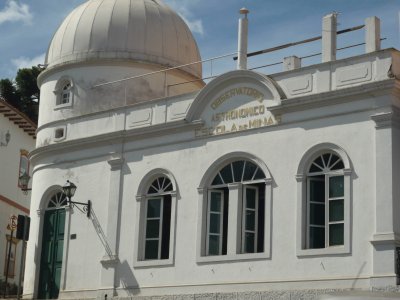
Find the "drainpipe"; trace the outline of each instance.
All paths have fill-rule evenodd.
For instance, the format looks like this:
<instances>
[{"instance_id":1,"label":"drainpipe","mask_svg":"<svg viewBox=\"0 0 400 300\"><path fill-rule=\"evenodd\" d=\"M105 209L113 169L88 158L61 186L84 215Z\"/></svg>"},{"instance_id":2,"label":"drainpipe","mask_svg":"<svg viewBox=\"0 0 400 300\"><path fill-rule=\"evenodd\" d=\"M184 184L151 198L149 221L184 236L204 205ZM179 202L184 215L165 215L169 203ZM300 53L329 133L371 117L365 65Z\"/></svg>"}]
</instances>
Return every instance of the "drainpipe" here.
<instances>
[{"instance_id":1,"label":"drainpipe","mask_svg":"<svg viewBox=\"0 0 400 300\"><path fill-rule=\"evenodd\" d=\"M237 69L240 70L246 70L247 68L247 62L248 40L248 23L247 14L249 13L249 9L243 8L238 12L242 15L244 15L244 17L239 19L238 41L238 56Z\"/></svg>"}]
</instances>

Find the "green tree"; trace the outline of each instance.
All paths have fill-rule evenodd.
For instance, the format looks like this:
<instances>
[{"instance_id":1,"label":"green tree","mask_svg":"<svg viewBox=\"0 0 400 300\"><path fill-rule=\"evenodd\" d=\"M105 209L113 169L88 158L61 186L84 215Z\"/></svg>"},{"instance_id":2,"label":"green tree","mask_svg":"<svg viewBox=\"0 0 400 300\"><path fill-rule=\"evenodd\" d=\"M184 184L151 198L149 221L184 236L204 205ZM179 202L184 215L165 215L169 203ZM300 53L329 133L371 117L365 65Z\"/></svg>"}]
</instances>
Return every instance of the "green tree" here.
<instances>
[{"instance_id":1,"label":"green tree","mask_svg":"<svg viewBox=\"0 0 400 300\"><path fill-rule=\"evenodd\" d=\"M34 66L31 68L27 68L19 69L16 76L14 84L10 79L4 79L0 80L0 95L9 103L32 119L37 124L38 113L39 97L40 92L37 83L37 78L42 70L39 68Z\"/></svg>"},{"instance_id":2,"label":"green tree","mask_svg":"<svg viewBox=\"0 0 400 300\"><path fill-rule=\"evenodd\" d=\"M11 80L9 79L1 79L0 82L0 96L1 96L10 104L18 109L21 109L20 104L20 96L15 86Z\"/></svg>"}]
</instances>

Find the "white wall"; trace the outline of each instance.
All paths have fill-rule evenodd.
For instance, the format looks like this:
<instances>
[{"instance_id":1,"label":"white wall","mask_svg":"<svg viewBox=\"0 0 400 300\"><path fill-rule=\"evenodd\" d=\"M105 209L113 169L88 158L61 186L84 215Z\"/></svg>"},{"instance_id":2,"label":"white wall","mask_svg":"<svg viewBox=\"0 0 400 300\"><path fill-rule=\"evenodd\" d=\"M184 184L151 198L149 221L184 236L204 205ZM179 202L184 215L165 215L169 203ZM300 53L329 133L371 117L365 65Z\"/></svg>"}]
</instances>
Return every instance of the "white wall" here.
<instances>
[{"instance_id":1,"label":"white wall","mask_svg":"<svg viewBox=\"0 0 400 300\"><path fill-rule=\"evenodd\" d=\"M193 104L186 97L151 102L104 113L63 120L44 125L55 118L52 111L41 108L43 128L39 133L39 139L45 139L57 125L67 125L69 133L65 141L37 149L33 155L35 167L31 208L43 208L49 188L55 185L63 185L68 178L79 187L73 200L83 202L90 199L102 230L106 233L115 230L119 259L116 279L120 288L124 287L130 290L119 291L120 295L150 295L278 289L355 288L368 289L374 272L373 247L370 242L376 230L376 196L376 178L380 176L376 171L375 122L370 118L373 114L392 111L392 104L398 105L398 99L388 95L395 81L382 75L391 58L390 52L382 54L384 67L380 68L374 55L369 56L371 64L363 62L361 69L365 70L365 65L374 65L375 75L363 83L353 82L346 88L333 85L331 93L318 93L326 89L317 84L310 95L293 96L291 101L278 101L277 107L267 106L272 112L281 115L281 122L272 126L257 128L241 132L200 138L195 136L195 130L201 127L202 123L184 119ZM265 163L272 175L272 247L271 258L215 263L197 263L198 223L199 195L197 189L204 174L216 160L226 154L239 151L254 155ZM350 158L351 170L350 253L299 257L296 251L297 209L297 169L305 152L319 143L332 143L342 148ZM175 260L173 266L133 267L135 249L139 243L135 238L139 205L136 199L140 182L147 173L158 168L168 169L177 180L178 196L175 242ZM65 243L66 257L63 269L63 290L60 297L92 297L112 288L113 281L107 281L108 271L100 264L106 252L91 221L75 209L71 216L68 234L77 234L77 239ZM33 214L28 256L32 258L26 272L27 286L25 292L27 297L31 297L37 284L40 253L40 216ZM121 184L112 173L108 161L114 156L124 158ZM110 219L109 202L116 201L114 191L120 184L121 188L120 199L120 218ZM208 104L220 91L217 86L204 101ZM329 70L337 70L344 65L339 61L329 66ZM280 76L290 78L290 73L276 75L278 82L285 82ZM223 87L238 84L239 81L223 83ZM356 78L360 73L342 75ZM396 275L392 272L385 275L392 279ZM49 101L51 94L47 89L47 96ZM173 121L170 117L174 115L178 117ZM353 63L359 64L358 57ZM200 110L196 115L203 116ZM137 124L130 127L126 124ZM374 81L382 81L375 85Z\"/></svg>"},{"instance_id":2,"label":"white wall","mask_svg":"<svg viewBox=\"0 0 400 300\"><path fill-rule=\"evenodd\" d=\"M7 146L0 147L0 277L4 277L5 273L4 269L6 252L6 235L11 234L7 227L10 216L19 214L28 215L30 204L30 194L25 195L18 186L19 169L20 159L20 150L25 150L30 151L34 149L35 144L35 140L7 118L0 112L0 135L9 131L10 135L10 140ZM18 275L13 278L9 278L9 282L18 283L19 274L20 252L23 244L20 241L17 246L17 262L14 273Z\"/></svg>"}]
</instances>

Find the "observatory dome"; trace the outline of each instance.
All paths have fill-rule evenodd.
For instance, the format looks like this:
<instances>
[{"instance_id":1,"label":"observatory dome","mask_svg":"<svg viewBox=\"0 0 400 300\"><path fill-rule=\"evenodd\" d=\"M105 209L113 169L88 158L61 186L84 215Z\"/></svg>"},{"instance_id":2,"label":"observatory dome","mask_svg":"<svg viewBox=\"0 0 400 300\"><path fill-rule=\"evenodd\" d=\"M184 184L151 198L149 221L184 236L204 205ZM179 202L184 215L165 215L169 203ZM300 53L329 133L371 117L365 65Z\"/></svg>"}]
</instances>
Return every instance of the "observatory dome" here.
<instances>
[{"instance_id":1,"label":"observatory dome","mask_svg":"<svg viewBox=\"0 0 400 300\"><path fill-rule=\"evenodd\" d=\"M195 40L190 30L181 17L160 0L89 0L72 11L62 23L55 33L48 50L45 62L49 69L59 66L84 62L128 60L159 65L166 67L174 67L202 60ZM202 73L201 64L197 64L180 68L193 76L200 78Z\"/></svg>"}]
</instances>

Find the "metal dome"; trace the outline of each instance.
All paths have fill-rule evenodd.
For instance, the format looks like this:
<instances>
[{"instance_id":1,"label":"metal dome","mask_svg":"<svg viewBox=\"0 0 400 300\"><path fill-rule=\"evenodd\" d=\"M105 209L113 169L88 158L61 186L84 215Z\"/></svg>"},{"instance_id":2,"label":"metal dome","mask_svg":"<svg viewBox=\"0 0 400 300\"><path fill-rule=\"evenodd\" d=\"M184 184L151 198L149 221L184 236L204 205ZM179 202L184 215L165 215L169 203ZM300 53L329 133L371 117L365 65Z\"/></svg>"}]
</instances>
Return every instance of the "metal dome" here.
<instances>
[{"instance_id":1,"label":"metal dome","mask_svg":"<svg viewBox=\"0 0 400 300\"><path fill-rule=\"evenodd\" d=\"M171 67L177 66L201 60L199 50L190 30L183 20L172 10L160 0L89 0L72 11L66 18L56 32L50 44L46 58L48 68L74 63L98 60L118 60L125 59ZM201 64L197 64L181 68L189 73L200 78L202 73Z\"/></svg>"}]
</instances>

